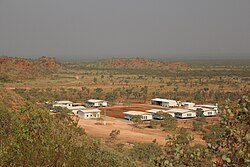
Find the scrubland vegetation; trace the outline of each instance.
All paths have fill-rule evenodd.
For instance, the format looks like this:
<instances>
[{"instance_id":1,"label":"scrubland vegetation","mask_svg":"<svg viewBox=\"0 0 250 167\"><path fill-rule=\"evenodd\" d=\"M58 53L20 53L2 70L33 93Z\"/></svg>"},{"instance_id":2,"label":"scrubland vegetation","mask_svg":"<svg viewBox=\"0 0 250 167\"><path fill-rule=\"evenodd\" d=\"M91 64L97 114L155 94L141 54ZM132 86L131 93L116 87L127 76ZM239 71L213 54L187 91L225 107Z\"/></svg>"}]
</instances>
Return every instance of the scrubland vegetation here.
<instances>
[{"instance_id":1,"label":"scrubland vegetation","mask_svg":"<svg viewBox=\"0 0 250 167\"><path fill-rule=\"evenodd\" d=\"M249 79L250 67L246 65L242 66L237 65L233 66L218 65L214 66L210 64L205 65L193 64L189 65L184 68L169 68L163 67L161 63L149 66L145 66L141 63L137 66L136 62L130 67L118 68L112 63L100 63L88 65L89 64L65 64L57 70L53 75L49 74L43 78L39 74L37 78L29 79L22 78L23 75L16 75L14 77L6 72L0 78L3 85L10 89L14 89L17 93L30 100L43 102L44 100L51 101L65 99L71 99L72 101L81 102L91 98L96 98L105 99L111 102L122 102L126 101L135 102L145 102L154 97L159 97L179 100L192 101L199 103L218 103L224 104L225 99L237 100L244 94L249 94ZM40 69L34 73L39 73ZM120 65L118 67L124 67Z\"/></svg>"},{"instance_id":2,"label":"scrubland vegetation","mask_svg":"<svg viewBox=\"0 0 250 167\"><path fill-rule=\"evenodd\" d=\"M1 70L0 83L0 143L0 166L133 166L250 166L250 112L249 95L250 69L249 65L230 64L230 66L197 63L186 65L169 66L165 68L160 68L166 64L151 60L146 67L139 60L140 68L136 67L136 62L127 68L122 64L118 64L116 68L111 60L103 63L63 64L54 71L50 68L50 73L46 75L33 75L32 78L22 76L32 72L36 74L46 67L40 66L38 71L33 65L31 71L24 69L20 71L20 76L16 70L10 74L5 70ZM160 97L199 103L219 103L221 113L218 121L208 122L204 117L199 117L193 120L189 128L178 127L176 119L162 113L164 120L153 120L147 125L151 128L160 128L166 132L166 145L159 145L156 140L149 143L138 143L134 142L124 143L119 141L119 135L123 132L116 129L111 131L108 139L89 137L83 129L78 126L78 119L63 112L52 114L42 105L45 101L68 100L76 102L83 102L91 98L107 99L111 105L122 104L128 106L132 103L147 103L152 97ZM206 144L194 143L194 134L200 135ZM142 123L135 119L135 124Z\"/></svg>"},{"instance_id":3,"label":"scrubland vegetation","mask_svg":"<svg viewBox=\"0 0 250 167\"><path fill-rule=\"evenodd\" d=\"M182 128L174 135L166 136L166 146L160 146L155 143L134 143L132 148L128 148L116 143L104 145L100 140L91 138L84 133L84 129L78 127L77 121L66 114L62 113L51 115L45 110L32 105L27 105L21 108L16 112L11 111L2 104L0 114L1 136L1 143L0 160L1 166L137 166L174 166L178 165L193 166L210 166L212 165L221 166L225 165L230 166L248 166L250 161L250 134L249 130L250 126L250 114L249 110L250 106L249 100L245 97L235 103L229 103L221 117L219 124L200 126L204 131L204 138L207 142L207 145L189 145L193 138L186 130ZM115 130L110 133L110 140L116 140L120 132ZM123 149L116 149L118 147Z\"/></svg>"}]
</instances>

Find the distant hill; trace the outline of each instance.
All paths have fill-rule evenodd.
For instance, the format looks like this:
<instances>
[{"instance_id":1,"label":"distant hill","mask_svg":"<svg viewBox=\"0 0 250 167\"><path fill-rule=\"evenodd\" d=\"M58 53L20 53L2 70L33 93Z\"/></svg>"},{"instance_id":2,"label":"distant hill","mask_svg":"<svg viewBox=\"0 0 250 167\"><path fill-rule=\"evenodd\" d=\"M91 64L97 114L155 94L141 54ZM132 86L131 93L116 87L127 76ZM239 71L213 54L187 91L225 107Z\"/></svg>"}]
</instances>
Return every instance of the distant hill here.
<instances>
[{"instance_id":1,"label":"distant hill","mask_svg":"<svg viewBox=\"0 0 250 167\"><path fill-rule=\"evenodd\" d=\"M184 70L189 68L190 66L189 64L182 62L172 62L157 60L146 59L138 58L132 58L128 59L122 58L118 58L114 59L111 59L101 60L90 63L82 64L82 66L93 68L106 68L119 69L123 68L132 69L144 69L148 68L153 69L171 69L175 70L176 69L180 69Z\"/></svg>"},{"instance_id":2,"label":"distant hill","mask_svg":"<svg viewBox=\"0 0 250 167\"><path fill-rule=\"evenodd\" d=\"M20 78L30 78L42 76L53 73L60 69L61 66L56 62L54 58L48 57L43 57L36 60L22 58L4 57L0 57L0 73L2 77L0 79L4 79L4 77L11 78L15 77Z\"/></svg>"}]
</instances>

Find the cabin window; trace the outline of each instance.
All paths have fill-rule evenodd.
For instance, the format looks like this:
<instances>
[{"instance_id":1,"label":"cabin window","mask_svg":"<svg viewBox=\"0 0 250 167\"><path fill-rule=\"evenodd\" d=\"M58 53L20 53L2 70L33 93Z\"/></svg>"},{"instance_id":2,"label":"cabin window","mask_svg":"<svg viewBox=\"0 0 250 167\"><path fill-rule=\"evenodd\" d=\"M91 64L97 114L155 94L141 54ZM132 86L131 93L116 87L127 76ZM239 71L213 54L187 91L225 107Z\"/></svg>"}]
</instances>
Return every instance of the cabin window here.
<instances>
[{"instance_id":1,"label":"cabin window","mask_svg":"<svg viewBox=\"0 0 250 167\"><path fill-rule=\"evenodd\" d=\"M212 115L212 112L208 112L208 115Z\"/></svg>"},{"instance_id":2,"label":"cabin window","mask_svg":"<svg viewBox=\"0 0 250 167\"><path fill-rule=\"evenodd\" d=\"M191 114L187 114L188 117L191 117L193 115Z\"/></svg>"},{"instance_id":3,"label":"cabin window","mask_svg":"<svg viewBox=\"0 0 250 167\"><path fill-rule=\"evenodd\" d=\"M89 116L92 117L92 114Z\"/></svg>"},{"instance_id":4,"label":"cabin window","mask_svg":"<svg viewBox=\"0 0 250 167\"><path fill-rule=\"evenodd\" d=\"M89 115L86 115L87 118Z\"/></svg>"}]
</instances>

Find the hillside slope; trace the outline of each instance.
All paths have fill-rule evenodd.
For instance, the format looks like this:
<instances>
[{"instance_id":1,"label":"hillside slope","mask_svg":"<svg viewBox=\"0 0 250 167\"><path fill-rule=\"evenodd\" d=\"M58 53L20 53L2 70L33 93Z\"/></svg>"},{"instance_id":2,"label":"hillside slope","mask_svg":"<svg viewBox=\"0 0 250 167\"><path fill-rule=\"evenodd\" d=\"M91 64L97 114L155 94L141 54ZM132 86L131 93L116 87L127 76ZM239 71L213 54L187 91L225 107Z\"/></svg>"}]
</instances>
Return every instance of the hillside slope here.
<instances>
[{"instance_id":1,"label":"hillside slope","mask_svg":"<svg viewBox=\"0 0 250 167\"><path fill-rule=\"evenodd\" d=\"M4 57L0 57L0 70L1 78L4 79L4 77L13 79L14 78L20 78L18 79L25 78L30 78L42 76L53 73L59 70L61 66L56 62L54 58L47 57L43 57L36 60L22 58Z\"/></svg>"},{"instance_id":2,"label":"hillside slope","mask_svg":"<svg viewBox=\"0 0 250 167\"><path fill-rule=\"evenodd\" d=\"M7 90L0 86L0 106L3 107L3 106L10 109L16 111L14 110L18 110L21 106L25 104L25 101L21 96L14 92L10 90Z\"/></svg>"}]
</instances>

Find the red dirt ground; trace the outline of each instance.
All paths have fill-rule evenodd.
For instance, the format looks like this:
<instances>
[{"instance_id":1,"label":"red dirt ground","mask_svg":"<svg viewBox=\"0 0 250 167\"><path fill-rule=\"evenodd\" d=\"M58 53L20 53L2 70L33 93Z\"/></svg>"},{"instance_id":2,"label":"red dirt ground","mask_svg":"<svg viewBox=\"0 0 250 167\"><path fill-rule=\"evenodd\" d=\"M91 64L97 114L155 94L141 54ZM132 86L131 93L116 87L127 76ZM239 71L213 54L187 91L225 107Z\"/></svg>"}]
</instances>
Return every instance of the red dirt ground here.
<instances>
[{"instance_id":1,"label":"red dirt ground","mask_svg":"<svg viewBox=\"0 0 250 167\"><path fill-rule=\"evenodd\" d=\"M149 109L151 108L141 107L106 107L102 109L102 111L106 110L106 115L111 117L118 118L124 118L124 116L123 112L130 111L141 111L146 112L144 111ZM101 113L104 114L104 112Z\"/></svg>"},{"instance_id":2,"label":"red dirt ground","mask_svg":"<svg viewBox=\"0 0 250 167\"><path fill-rule=\"evenodd\" d=\"M103 125L103 121L99 121L91 119L80 119L79 121L79 125L84 128L87 134L94 137L107 138L108 138L111 131L116 129L121 131L119 137L118 135L118 140L121 142L146 142L151 143L155 138L158 144L164 145L165 143L165 138L168 134L169 133L163 131L160 129L140 128L136 128L132 126L132 122L128 122L128 121L110 117L106 117L107 125Z\"/></svg>"},{"instance_id":3,"label":"red dirt ground","mask_svg":"<svg viewBox=\"0 0 250 167\"><path fill-rule=\"evenodd\" d=\"M107 126L103 125L103 120L85 119L79 119L79 125L84 128L87 134L94 137L108 138L111 131L117 129L115 130L120 130L120 134L118 137L118 142L126 143L129 142L151 142L155 139L161 145L165 145L165 138L171 133L161 130L163 129L140 128L134 127L132 122L123 119L124 117L123 112L131 110L140 111L144 111L151 108L151 106L146 107L146 106L130 106L125 107L119 106L109 107L101 108L102 112L102 117L103 119L104 110L106 110L106 120ZM189 129L188 131L193 135L194 139L192 143L201 144L206 144L202 137L199 133L192 131L192 124L195 118L191 119L178 119L177 121L179 129L181 127ZM219 117L209 117L205 120L210 123L214 122L218 122Z\"/></svg>"}]
</instances>

